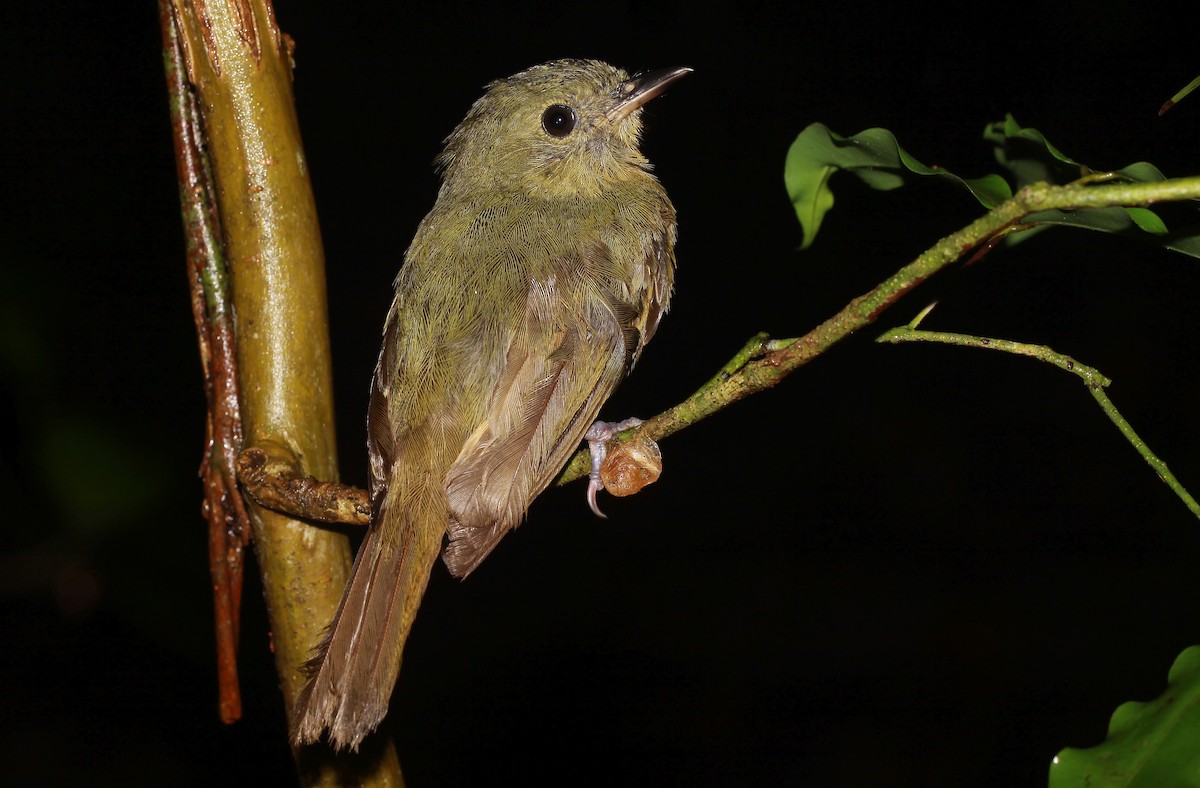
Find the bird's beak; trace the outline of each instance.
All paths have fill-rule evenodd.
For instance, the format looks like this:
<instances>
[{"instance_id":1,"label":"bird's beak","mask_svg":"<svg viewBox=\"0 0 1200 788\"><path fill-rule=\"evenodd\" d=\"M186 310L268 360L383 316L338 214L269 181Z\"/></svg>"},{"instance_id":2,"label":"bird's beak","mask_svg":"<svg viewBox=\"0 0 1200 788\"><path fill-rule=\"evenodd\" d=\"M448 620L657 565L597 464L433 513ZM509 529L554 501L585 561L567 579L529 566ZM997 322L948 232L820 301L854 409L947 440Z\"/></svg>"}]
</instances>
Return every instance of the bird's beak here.
<instances>
[{"instance_id":1,"label":"bird's beak","mask_svg":"<svg viewBox=\"0 0 1200 788\"><path fill-rule=\"evenodd\" d=\"M659 70L637 75L621 84L618 89L619 102L606 114L610 123L616 124L628 116L647 102L661 94L671 83L693 71L689 66Z\"/></svg>"}]
</instances>

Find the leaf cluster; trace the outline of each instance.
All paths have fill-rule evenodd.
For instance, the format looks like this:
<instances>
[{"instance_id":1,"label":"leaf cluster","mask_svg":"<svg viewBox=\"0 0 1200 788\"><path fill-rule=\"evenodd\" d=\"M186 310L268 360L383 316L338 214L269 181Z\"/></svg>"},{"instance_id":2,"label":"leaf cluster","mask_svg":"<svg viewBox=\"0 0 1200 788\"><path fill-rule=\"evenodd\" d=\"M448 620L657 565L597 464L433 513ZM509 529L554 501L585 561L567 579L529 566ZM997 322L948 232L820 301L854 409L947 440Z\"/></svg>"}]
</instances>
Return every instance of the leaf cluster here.
<instances>
[{"instance_id":1,"label":"leaf cluster","mask_svg":"<svg viewBox=\"0 0 1200 788\"><path fill-rule=\"evenodd\" d=\"M1115 170L1098 170L1068 157L1035 128L1022 127L1010 114L1004 120L988 124L981 137L993 147L995 158L1005 171L968 179L939 166L926 165L907 152L888 129L873 128L845 137L816 122L805 129L790 146L785 163L785 184L804 233L803 249L813 244L824 219L835 203L830 180L840 171L851 173L873 189L887 191L901 187L918 176L931 176L949 180L964 188L988 211L1011 199L1019 188L1038 183L1075 183L1083 185L1119 181L1131 183L1157 183L1167 180L1161 171L1149 162L1137 162ZM1065 211L1050 210L1029 215L1004 241L1012 245L1049 226L1062 225L1110 233L1147 234L1157 245L1200 258L1200 228L1194 225L1177 232L1170 231L1160 213L1143 206L1112 206Z\"/></svg>"}]
</instances>

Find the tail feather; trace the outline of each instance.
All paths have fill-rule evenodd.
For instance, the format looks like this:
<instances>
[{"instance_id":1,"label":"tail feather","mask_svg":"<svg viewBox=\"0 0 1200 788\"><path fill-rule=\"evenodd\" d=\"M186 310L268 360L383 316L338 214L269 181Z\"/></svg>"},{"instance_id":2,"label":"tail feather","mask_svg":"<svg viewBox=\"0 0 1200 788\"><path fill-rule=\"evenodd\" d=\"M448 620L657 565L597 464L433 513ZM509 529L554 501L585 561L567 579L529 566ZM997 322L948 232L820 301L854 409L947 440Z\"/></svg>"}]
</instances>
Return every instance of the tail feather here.
<instances>
[{"instance_id":1,"label":"tail feather","mask_svg":"<svg viewBox=\"0 0 1200 788\"><path fill-rule=\"evenodd\" d=\"M293 710L291 729L294 746L316 742L327 729L332 747L356 750L365 736L377 727L387 713L391 692L399 672L403 648L440 548L447 518L445 506L424 495L423 505L401 505L388 494L358 554L338 611L310 666L311 675Z\"/></svg>"}]
</instances>

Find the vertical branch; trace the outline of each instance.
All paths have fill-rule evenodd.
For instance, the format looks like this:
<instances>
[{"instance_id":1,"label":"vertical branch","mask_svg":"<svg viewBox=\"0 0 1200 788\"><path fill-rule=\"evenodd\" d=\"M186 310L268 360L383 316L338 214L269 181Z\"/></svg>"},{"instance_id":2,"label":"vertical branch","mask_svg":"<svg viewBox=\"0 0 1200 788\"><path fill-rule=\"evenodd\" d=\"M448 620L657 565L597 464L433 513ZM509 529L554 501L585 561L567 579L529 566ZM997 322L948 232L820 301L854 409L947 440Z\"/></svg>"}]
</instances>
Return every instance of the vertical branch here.
<instances>
[{"instance_id":1,"label":"vertical branch","mask_svg":"<svg viewBox=\"0 0 1200 788\"><path fill-rule=\"evenodd\" d=\"M209 526L209 560L213 585L220 716L227 725L242 717L236 662L245 547L250 537L249 517L234 476L236 456L242 445L242 426L238 399L236 356L225 263L223 258L211 176L203 150L202 129L194 97L188 89L178 28L164 2L159 8L171 112L173 136L185 234L188 281L200 353L207 404L206 445L200 468L204 491L202 509Z\"/></svg>"},{"instance_id":2,"label":"vertical branch","mask_svg":"<svg viewBox=\"0 0 1200 788\"><path fill-rule=\"evenodd\" d=\"M324 262L316 214L292 96L290 42L278 29L269 0L170 0L186 72L202 122L227 263L236 337L237 379L245 444L295 465L302 473L326 480L337 479ZM257 560L262 574L277 669L288 713L306 680L302 669L336 610L351 562L347 538L252 504L248 506ZM401 780L395 750L388 744L355 756L335 757L331 750L317 747L296 753L302 782L309 784L397 785ZM201 343L202 356L234 349L211 339ZM213 439L219 441L220 420L213 420Z\"/></svg>"}]
</instances>

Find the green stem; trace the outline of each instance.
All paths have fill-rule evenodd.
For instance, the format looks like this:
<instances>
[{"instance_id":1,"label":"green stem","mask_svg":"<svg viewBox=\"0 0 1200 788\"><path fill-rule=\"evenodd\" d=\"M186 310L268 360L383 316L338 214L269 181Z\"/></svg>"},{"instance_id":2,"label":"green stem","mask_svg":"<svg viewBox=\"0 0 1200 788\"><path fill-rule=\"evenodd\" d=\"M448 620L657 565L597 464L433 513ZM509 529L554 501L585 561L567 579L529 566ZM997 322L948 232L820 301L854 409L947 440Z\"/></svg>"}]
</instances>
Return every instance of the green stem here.
<instances>
[{"instance_id":1,"label":"green stem","mask_svg":"<svg viewBox=\"0 0 1200 788\"><path fill-rule=\"evenodd\" d=\"M1200 519L1200 505L1169 470L1165 462L1155 455L1148 446L1136 433L1103 390L1112 382L1096 369L1079 362L1046 346L1023 343L1008 340L953 333L920 330L915 327L928 312L928 307L908 326L891 329L880 336L876 341L888 343L915 342L932 342L993 350L1028 356L1056 366L1080 377L1103 411L1135 449L1196 517Z\"/></svg>"}]
</instances>

